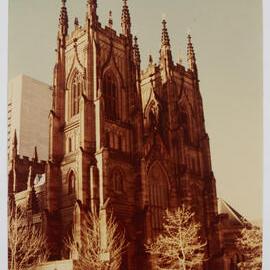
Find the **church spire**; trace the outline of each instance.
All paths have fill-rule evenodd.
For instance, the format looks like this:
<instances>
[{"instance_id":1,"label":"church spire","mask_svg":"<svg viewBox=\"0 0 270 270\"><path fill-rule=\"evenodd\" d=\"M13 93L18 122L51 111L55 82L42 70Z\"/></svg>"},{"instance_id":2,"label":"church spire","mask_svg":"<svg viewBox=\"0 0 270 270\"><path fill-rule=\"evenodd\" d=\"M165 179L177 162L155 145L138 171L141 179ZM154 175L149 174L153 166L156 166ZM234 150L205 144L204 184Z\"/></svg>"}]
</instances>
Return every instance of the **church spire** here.
<instances>
[{"instance_id":1,"label":"church spire","mask_svg":"<svg viewBox=\"0 0 270 270\"><path fill-rule=\"evenodd\" d=\"M197 71L196 58L193 46L191 39L191 35L189 34L188 33L188 37L187 52L187 60L189 67L190 71L191 69L197 76Z\"/></svg>"},{"instance_id":2,"label":"church spire","mask_svg":"<svg viewBox=\"0 0 270 270\"><path fill-rule=\"evenodd\" d=\"M134 48L133 46L134 54L134 60L136 64L137 65L139 66L141 62L140 53L140 52L138 44L138 39L136 35L134 38Z\"/></svg>"},{"instance_id":3,"label":"church spire","mask_svg":"<svg viewBox=\"0 0 270 270\"><path fill-rule=\"evenodd\" d=\"M166 47L170 48L170 40L167 28L167 23L165 19L163 19L162 24L163 25L162 32L161 43L162 47Z\"/></svg>"},{"instance_id":4,"label":"church spire","mask_svg":"<svg viewBox=\"0 0 270 270\"><path fill-rule=\"evenodd\" d=\"M38 160L37 146L34 147L33 159L32 157L33 161L37 162Z\"/></svg>"},{"instance_id":5,"label":"church spire","mask_svg":"<svg viewBox=\"0 0 270 270\"><path fill-rule=\"evenodd\" d=\"M121 20L122 33L126 36L130 35L131 31L131 20L129 10L127 3L127 0L123 0L123 4Z\"/></svg>"},{"instance_id":6,"label":"church spire","mask_svg":"<svg viewBox=\"0 0 270 270\"><path fill-rule=\"evenodd\" d=\"M15 128L14 133L12 148L12 158L15 158L17 156L18 152L18 144L16 130Z\"/></svg>"},{"instance_id":7,"label":"church spire","mask_svg":"<svg viewBox=\"0 0 270 270\"><path fill-rule=\"evenodd\" d=\"M62 5L59 18L59 34L61 34L63 36L67 36L68 32L68 17L66 5L66 0L62 0Z\"/></svg>"},{"instance_id":8,"label":"church spire","mask_svg":"<svg viewBox=\"0 0 270 270\"><path fill-rule=\"evenodd\" d=\"M152 54L149 54L149 65L153 65L153 59Z\"/></svg>"},{"instance_id":9,"label":"church spire","mask_svg":"<svg viewBox=\"0 0 270 270\"><path fill-rule=\"evenodd\" d=\"M110 9L109 14L108 26L111 28L113 28L113 23L112 12Z\"/></svg>"},{"instance_id":10,"label":"church spire","mask_svg":"<svg viewBox=\"0 0 270 270\"><path fill-rule=\"evenodd\" d=\"M165 19L163 19L162 22L163 27L162 28L161 43L160 56L160 60L163 66L165 66L168 68L170 68L171 67L173 62L172 57L171 49L170 40L167 27L167 23Z\"/></svg>"},{"instance_id":11,"label":"church spire","mask_svg":"<svg viewBox=\"0 0 270 270\"><path fill-rule=\"evenodd\" d=\"M97 11L97 0L87 0L87 16L90 21L91 25L96 24L98 20Z\"/></svg>"}]
</instances>

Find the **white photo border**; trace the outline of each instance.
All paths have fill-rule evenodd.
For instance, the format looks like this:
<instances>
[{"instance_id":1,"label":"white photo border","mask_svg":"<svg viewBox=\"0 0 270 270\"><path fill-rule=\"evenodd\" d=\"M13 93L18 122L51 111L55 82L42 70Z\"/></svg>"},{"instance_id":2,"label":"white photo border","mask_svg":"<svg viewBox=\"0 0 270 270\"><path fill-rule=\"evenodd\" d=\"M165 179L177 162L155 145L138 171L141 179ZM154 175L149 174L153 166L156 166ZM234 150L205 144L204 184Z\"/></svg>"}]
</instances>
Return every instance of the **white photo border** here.
<instances>
[{"instance_id":1,"label":"white photo border","mask_svg":"<svg viewBox=\"0 0 270 270\"><path fill-rule=\"evenodd\" d=\"M8 63L8 0L0 0L0 31L1 35L0 48L0 87L1 91L0 106L1 110L0 117L0 179L0 242L0 269L8 269L7 229L7 186L8 180L7 157L7 97Z\"/></svg>"},{"instance_id":2,"label":"white photo border","mask_svg":"<svg viewBox=\"0 0 270 270\"><path fill-rule=\"evenodd\" d=\"M7 182L8 184L7 177L7 88L8 70L7 66L8 62L8 56L7 52L8 46L8 0L0 0L0 31L1 35L0 48L0 87L1 91L0 106L1 109L0 118L0 198L0 259L1 269L8 269L7 256L8 256L7 249ZM263 30L264 74L264 153L264 218L263 222L264 230L264 241L263 264L263 270L270 270L270 193L270 114L270 108L269 104L270 100L270 15L270 0L263 0Z\"/></svg>"}]
</instances>

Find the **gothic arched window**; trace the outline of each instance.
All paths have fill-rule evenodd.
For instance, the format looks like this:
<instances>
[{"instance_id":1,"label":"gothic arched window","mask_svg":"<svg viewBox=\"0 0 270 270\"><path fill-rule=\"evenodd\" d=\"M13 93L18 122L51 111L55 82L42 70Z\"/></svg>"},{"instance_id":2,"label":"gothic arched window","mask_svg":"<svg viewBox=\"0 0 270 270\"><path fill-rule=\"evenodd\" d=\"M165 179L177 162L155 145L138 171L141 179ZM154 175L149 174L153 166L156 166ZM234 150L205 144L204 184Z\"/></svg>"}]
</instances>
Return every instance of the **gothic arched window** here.
<instances>
[{"instance_id":1,"label":"gothic arched window","mask_svg":"<svg viewBox=\"0 0 270 270\"><path fill-rule=\"evenodd\" d=\"M106 73L103 80L103 89L105 104L105 114L107 119L111 120L115 120L118 118L117 111L117 85L116 80L112 73Z\"/></svg>"},{"instance_id":2,"label":"gothic arched window","mask_svg":"<svg viewBox=\"0 0 270 270\"><path fill-rule=\"evenodd\" d=\"M73 171L71 171L68 178L68 194L75 194L75 179L76 181L75 175Z\"/></svg>"},{"instance_id":3,"label":"gothic arched window","mask_svg":"<svg viewBox=\"0 0 270 270\"><path fill-rule=\"evenodd\" d=\"M112 178L113 184L113 188L115 192L122 193L124 191L123 188L123 173L118 169L117 169L113 171Z\"/></svg>"},{"instance_id":4,"label":"gothic arched window","mask_svg":"<svg viewBox=\"0 0 270 270\"><path fill-rule=\"evenodd\" d=\"M161 232L162 228L163 218L165 211L168 207L169 206L168 197L168 178L158 163L155 163L151 168L148 174L150 186L150 210L151 218L152 236L155 237Z\"/></svg>"},{"instance_id":5,"label":"gothic arched window","mask_svg":"<svg viewBox=\"0 0 270 270\"><path fill-rule=\"evenodd\" d=\"M72 81L71 90L71 117L78 114L79 112L79 107L80 97L82 93L82 82L80 74L77 72L74 77Z\"/></svg>"}]
</instances>

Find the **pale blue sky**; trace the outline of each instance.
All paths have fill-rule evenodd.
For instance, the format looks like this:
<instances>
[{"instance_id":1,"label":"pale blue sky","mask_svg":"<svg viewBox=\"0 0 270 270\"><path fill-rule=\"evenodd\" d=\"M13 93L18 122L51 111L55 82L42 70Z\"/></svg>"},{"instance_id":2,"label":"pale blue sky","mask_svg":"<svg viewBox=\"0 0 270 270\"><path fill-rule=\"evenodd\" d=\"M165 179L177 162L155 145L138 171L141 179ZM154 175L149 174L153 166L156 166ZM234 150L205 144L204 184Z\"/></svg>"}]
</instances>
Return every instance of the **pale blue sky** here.
<instances>
[{"instance_id":1,"label":"pale blue sky","mask_svg":"<svg viewBox=\"0 0 270 270\"><path fill-rule=\"evenodd\" d=\"M129 5L132 18L133 31L138 34L140 49L144 67L150 50L157 62L160 45L161 19L162 14L166 14L172 47L177 62L180 49L184 60L186 53L186 33L190 28L197 57L198 63L201 90L203 97L206 122L206 127L210 137L213 168L217 182L218 195L227 201L242 214L251 219L261 218L262 208L262 33L261 0L171 0L167 1L155 0L130 0ZM56 44L56 37L60 5L61 1L47 0L10 0L9 45L9 79L20 73L24 73L32 77L48 83L52 82L52 71L55 59L54 51ZM103 25L107 23L108 11L112 9L115 29L119 31L122 0L117 0L98 1L98 14ZM85 22L86 0L66 0L69 14L70 29L73 29L74 16L78 16L81 23Z\"/></svg>"}]
</instances>

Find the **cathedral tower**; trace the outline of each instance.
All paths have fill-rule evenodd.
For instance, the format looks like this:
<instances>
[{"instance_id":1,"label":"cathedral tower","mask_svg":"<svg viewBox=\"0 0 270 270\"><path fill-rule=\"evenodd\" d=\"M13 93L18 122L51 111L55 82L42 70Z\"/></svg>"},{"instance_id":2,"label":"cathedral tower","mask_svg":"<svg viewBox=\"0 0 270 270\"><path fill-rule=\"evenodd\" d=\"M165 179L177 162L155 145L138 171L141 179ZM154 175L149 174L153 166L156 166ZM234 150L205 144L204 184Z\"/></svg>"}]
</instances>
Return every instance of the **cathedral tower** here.
<instances>
[{"instance_id":1,"label":"cathedral tower","mask_svg":"<svg viewBox=\"0 0 270 270\"><path fill-rule=\"evenodd\" d=\"M57 44L57 61L54 71L53 106L50 115L50 145L49 164L47 173L48 179L48 200L49 220L54 220L54 232L60 234L62 241L74 226L79 235L82 209L100 209L107 200L121 226L125 229L129 246L124 264L127 270L128 265L135 265L134 257L136 246L137 227L134 219L138 210L136 204L143 141L142 136L143 123L142 118L142 105L140 93L140 54L136 36L134 40L131 31L131 21L127 1L124 1L121 20L122 32L119 36L113 28L113 21L110 16L108 27L102 28L96 12L97 4L95 0L88 0L87 5L87 13L85 26L80 26L76 18L74 31L68 32L69 27L66 1L62 1L62 6L60 14ZM63 249L61 241L53 244L56 250ZM59 257L64 255L55 252L54 256ZM55 239L52 234L51 240Z\"/></svg>"},{"instance_id":2,"label":"cathedral tower","mask_svg":"<svg viewBox=\"0 0 270 270\"><path fill-rule=\"evenodd\" d=\"M48 237L53 250L51 258L58 259L69 256L63 245L63 240L74 228L79 241L83 212L102 209L104 205L108 205L107 211L112 210L120 226L125 229L128 247L123 259L122 269L154 269L150 258L145 252L145 244L162 231L162 218L165 208L173 209L184 204L191 206L202 225L201 235L207 242L208 261L204 264L204 269L218 269L215 260L219 246L217 234L213 233L216 229L217 207L215 183L211 165L208 135L205 130L203 111L195 53L190 36L188 36L187 52L188 68L173 62L169 35L166 20L162 21L161 45L159 62L155 64L151 55L146 71L141 72L141 63L138 39L132 35L130 15L127 0L123 1L121 20L122 33L118 34L113 28L113 20L111 11L107 26L102 27L97 16L97 0L87 0L86 22L83 26L75 19L74 30L70 31L66 0L62 0L57 40L56 61L53 84L53 102L50 114L50 131L49 160L47 168L47 209Z\"/></svg>"}]
</instances>

